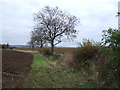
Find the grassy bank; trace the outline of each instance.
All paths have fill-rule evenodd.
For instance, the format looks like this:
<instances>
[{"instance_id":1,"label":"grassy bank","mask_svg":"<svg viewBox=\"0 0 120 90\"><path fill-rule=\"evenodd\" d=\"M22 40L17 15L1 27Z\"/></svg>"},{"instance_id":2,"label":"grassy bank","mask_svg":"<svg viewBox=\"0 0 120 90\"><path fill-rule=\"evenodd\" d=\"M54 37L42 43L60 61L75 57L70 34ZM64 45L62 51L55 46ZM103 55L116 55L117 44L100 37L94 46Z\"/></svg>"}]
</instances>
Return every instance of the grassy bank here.
<instances>
[{"instance_id":1,"label":"grassy bank","mask_svg":"<svg viewBox=\"0 0 120 90\"><path fill-rule=\"evenodd\" d=\"M65 67L60 64L60 61L50 60L48 60L48 59L41 56L37 53L33 53L34 58L32 66L32 69L30 73L29 74L28 81L24 87L29 88L94 88L95 86L95 85L87 81L85 77L84 76L83 77L81 73L77 71L77 72L71 69Z\"/></svg>"}]
</instances>

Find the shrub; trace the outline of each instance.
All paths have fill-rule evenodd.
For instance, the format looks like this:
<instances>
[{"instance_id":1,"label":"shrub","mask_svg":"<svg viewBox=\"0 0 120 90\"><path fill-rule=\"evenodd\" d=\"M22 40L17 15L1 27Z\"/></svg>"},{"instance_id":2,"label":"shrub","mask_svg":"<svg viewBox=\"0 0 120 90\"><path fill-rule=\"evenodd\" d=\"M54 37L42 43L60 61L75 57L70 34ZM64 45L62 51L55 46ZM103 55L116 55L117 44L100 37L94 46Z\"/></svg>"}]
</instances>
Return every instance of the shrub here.
<instances>
[{"instance_id":1,"label":"shrub","mask_svg":"<svg viewBox=\"0 0 120 90\"><path fill-rule=\"evenodd\" d=\"M43 48L39 50L39 53L44 55L44 56L53 60L61 60L61 54L57 53L52 54L49 48L45 49L47 48Z\"/></svg>"},{"instance_id":2,"label":"shrub","mask_svg":"<svg viewBox=\"0 0 120 90\"><path fill-rule=\"evenodd\" d=\"M39 52L44 55L47 56L51 56L52 55L49 49L40 49Z\"/></svg>"},{"instance_id":3,"label":"shrub","mask_svg":"<svg viewBox=\"0 0 120 90\"><path fill-rule=\"evenodd\" d=\"M52 59L56 60L61 59L61 55L57 53L55 53L52 55Z\"/></svg>"},{"instance_id":4,"label":"shrub","mask_svg":"<svg viewBox=\"0 0 120 90\"><path fill-rule=\"evenodd\" d=\"M80 43L79 42L79 47L78 48L74 53L74 58L78 60L80 64L85 65L85 64L89 64L89 60L91 60L98 55L100 47L100 46L95 45L94 41L89 41L91 40L84 39L82 44Z\"/></svg>"},{"instance_id":5,"label":"shrub","mask_svg":"<svg viewBox=\"0 0 120 90\"><path fill-rule=\"evenodd\" d=\"M116 81L115 87L119 87L120 88L119 84L120 86L120 31L115 29L110 28L107 30L103 30L102 41L102 43L104 47L109 47L104 49L103 48L103 53L106 57L106 59L107 57L109 61L108 65L109 63L110 73L109 78L110 78L112 82L113 80Z\"/></svg>"},{"instance_id":6,"label":"shrub","mask_svg":"<svg viewBox=\"0 0 120 90\"><path fill-rule=\"evenodd\" d=\"M13 49L13 47L10 47L10 49Z\"/></svg>"}]
</instances>

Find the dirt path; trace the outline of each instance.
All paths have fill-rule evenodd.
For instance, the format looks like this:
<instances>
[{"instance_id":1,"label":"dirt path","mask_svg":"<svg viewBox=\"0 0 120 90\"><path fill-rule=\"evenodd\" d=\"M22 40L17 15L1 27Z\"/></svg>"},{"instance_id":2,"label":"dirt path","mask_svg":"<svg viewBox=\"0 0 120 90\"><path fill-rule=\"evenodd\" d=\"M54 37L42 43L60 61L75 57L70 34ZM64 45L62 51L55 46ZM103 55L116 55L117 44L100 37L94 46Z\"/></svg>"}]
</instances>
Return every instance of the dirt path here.
<instances>
[{"instance_id":1,"label":"dirt path","mask_svg":"<svg viewBox=\"0 0 120 90\"><path fill-rule=\"evenodd\" d=\"M34 50L36 51L30 50L25 50L13 49L13 50L21 52L32 53L37 53L39 51Z\"/></svg>"}]
</instances>

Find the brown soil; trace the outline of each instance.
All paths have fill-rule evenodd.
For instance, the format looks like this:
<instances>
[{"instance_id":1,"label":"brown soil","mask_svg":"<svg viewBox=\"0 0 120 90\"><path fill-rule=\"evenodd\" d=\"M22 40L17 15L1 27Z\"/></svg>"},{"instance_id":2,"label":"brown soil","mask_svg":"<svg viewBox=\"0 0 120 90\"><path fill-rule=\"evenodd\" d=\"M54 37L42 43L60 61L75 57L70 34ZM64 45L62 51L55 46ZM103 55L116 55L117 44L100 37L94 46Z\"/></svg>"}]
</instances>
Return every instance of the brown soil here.
<instances>
[{"instance_id":1,"label":"brown soil","mask_svg":"<svg viewBox=\"0 0 120 90\"><path fill-rule=\"evenodd\" d=\"M54 51L58 53L63 53L61 54L69 52L73 52L79 48L54 48ZM30 51L34 49L31 48L15 48L15 49L19 50L23 50ZM40 49L40 48L36 48L33 50L39 51ZM44 50L50 50L50 48L42 48Z\"/></svg>"},{"instance_id":2,"label":"brown soil","mask_svg":"<svg viewBox=\"0 0 120 90\"><path fill-rule=\"evenodd\" d=\"M31 66L33 58L32 54L20 52L15 51L11 50L2 50L2 88L22 88L25 83L27 79L27 76L31 68Z\"/></svg>"}]
</instances>

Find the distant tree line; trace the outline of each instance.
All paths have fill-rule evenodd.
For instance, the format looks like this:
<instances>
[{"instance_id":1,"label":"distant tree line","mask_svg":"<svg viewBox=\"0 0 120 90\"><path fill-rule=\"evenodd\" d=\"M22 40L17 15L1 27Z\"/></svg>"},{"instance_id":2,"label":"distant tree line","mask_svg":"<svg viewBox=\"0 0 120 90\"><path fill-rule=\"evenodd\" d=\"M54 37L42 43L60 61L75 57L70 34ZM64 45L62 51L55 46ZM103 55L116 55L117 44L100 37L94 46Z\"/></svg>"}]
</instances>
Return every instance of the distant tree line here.
<instances>
[{"instance_id":1,"label":"distant tree line","mask_svg":"<svg viewBox=\"0 0 120 90\"><path fill-rule=\"evenodd\" d=\"M10 47L9 44L2 44L0 45L2 49L6 49Z\"/></svg>"},{"instance_id":2,"label":"distant tree line","mask_svg":"<svg viewBox=\"0 0 120 90\"><path fill-rule=\"evenodd\" d=\"M0 48L5 49L13 49L15 47L11 47L8 43L6 44L0 44Z\"/></svg>"}]
</instances>

